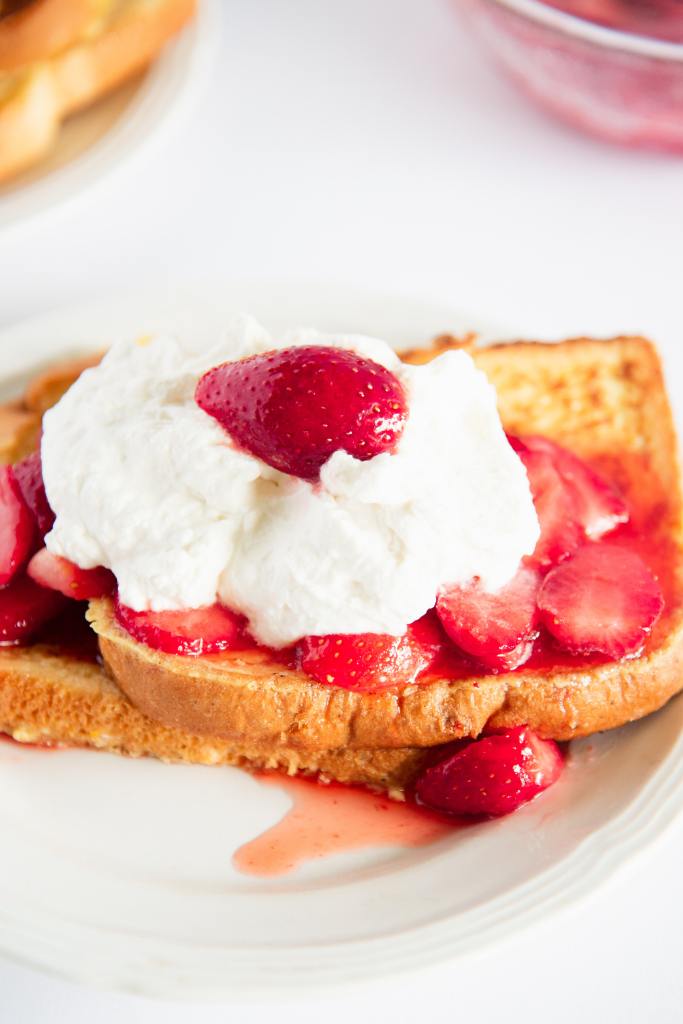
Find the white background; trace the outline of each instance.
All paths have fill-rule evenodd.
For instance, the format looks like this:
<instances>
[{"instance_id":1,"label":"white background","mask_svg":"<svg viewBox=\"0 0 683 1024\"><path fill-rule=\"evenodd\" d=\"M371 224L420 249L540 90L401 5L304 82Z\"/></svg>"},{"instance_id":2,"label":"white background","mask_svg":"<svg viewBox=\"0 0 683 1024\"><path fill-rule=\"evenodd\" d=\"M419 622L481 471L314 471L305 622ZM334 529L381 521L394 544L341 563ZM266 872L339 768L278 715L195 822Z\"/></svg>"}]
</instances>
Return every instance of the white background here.
<instances>
[{"instance_id":1,"label":"white background","mask_svg":"<svg viewBox=\"0 0 683 1024\"><path fill-rule=\"evenodd\" d=\"M0 323L121 288L215 277L293 277L361 284L448 299L530 337L646 331L672 349L682 325L683 158L625 152L576 135L530 107L500 79L476 49L448 0L224 0L223 40L207 94L167 140L60 212L0 236ZM4 1024L53 1020L113 1022L244 1021L440 1020L515 1021L680 1021L683 998L680 958L683 823L676 823L660 846L640 858L586 905L477 957L438 970L344 993L302 995L297 1002L197 1008L87 991L10 964L0 964L0 1021Z\"/></svg>"}]
</instances>

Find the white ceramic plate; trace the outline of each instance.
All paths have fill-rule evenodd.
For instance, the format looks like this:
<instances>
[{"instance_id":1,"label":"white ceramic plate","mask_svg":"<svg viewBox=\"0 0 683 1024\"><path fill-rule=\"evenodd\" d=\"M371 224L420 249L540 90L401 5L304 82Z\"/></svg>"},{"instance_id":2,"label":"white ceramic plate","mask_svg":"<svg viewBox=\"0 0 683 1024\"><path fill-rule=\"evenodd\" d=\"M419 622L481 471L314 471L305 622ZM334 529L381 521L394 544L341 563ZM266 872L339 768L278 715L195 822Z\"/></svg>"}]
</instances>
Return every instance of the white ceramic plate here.
<instances>
[{"instance_id":1,"label":"white ceramic plate","mask_svg":"<svg viewBox=\"0 0 683 1024\"><path fill-rule=\"evenodd\" d=\"M32 219L82 196L84 192L154 141L159 141L178 116L184 112L204 82L218 38L217 23L220 0L201 0L196 18L166 49L149 70L92 106L66 120L60 131L56 145L46 158L25 172L0 186L0 229Z\"/></svg>"},{"instance_id":2,"label":"white ceramic plate","mask_svg":"<svg viewBox=\"0 0 683 1024\"><path fill-rule=\"evenodd\" d=\"M509 818L468 828L430 847L410 850L382 849L339 855L312 863L289 876L264 881L235 873L230 863L233 850L279 819L289 803L285 795L234 769L165 765L151 760L133 761L88 751L43 752L0 743L0 951L82 981L169 997L206 998L303 989L405 971L471 951L576 902L661 833L683 804L683 702L679 700L645 721L610 734L573 744L566 775L554 789ZM213 331L232 311L248 308L275 329L307 322L325 329L365 330L402 345L422 341L437 331L479 328L490 334L491 325L444 306L341 289L261 284L121 300L26 322L0 335L0 378L17 380L52 356L102 346L122 333L141 332L172 323Z\"/></svg>"}]
</instances>

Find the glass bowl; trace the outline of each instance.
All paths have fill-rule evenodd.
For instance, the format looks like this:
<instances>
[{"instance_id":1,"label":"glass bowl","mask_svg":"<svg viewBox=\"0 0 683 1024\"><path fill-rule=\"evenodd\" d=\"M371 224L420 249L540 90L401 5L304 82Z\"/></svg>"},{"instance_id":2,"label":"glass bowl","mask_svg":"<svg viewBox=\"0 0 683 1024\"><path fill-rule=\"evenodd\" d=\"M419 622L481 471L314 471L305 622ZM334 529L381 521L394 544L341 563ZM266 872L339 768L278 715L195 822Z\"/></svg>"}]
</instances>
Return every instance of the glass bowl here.
<instances>
[{"instance_id":1,"label":"glass bowl","mask_svg":"<svg viewBox=\"0 0 683 1024\"><path fill-rule=\"evenodd\" d=\"M534 100L572 125L606 139L627 145L683 152L683 44L605 27L534 0L460 0L459 4L472 27L511 78Z\"/></svg>"}]
</instances>

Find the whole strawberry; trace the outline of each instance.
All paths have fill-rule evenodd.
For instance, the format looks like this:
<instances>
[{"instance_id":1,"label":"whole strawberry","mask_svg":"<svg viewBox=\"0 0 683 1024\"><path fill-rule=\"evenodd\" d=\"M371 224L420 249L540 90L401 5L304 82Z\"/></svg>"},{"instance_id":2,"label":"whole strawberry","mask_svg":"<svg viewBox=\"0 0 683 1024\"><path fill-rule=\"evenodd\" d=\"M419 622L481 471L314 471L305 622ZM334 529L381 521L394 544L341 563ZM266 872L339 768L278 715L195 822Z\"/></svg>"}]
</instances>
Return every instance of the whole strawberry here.
<instances>
[{"instance_id":1,"label":"whole strawberry","mask_svg":"<svg viewBox=\"0 0 683 1024\"><path fill-rule=\"evenodd\" d=\"M401 435L407 415L406 395L399 380L386 368L349 350L328 346L300 346L270 352L223 364L209 370L199 381L195 395L198 405L221 424L239 446L280 471L309 480L316 479L322 466L335 451L342 450L363 461L394 449Z\"/></svg>"},{"instance_id":2,"label":"whole strawberry","mask_svg":"<svg viewBox=\"0 0 683 1024\"><path fill-rule=\"evenodd\" d=\"M448 748L441 760L424 769L414 785L414 793L418 802L433 809L454 815L501 816L512 812L547 788L560 777L564 761L555 741L541 739L527 725L514 728L486 735L476 740L463 740Z\"/></svg>"}]
</instances>

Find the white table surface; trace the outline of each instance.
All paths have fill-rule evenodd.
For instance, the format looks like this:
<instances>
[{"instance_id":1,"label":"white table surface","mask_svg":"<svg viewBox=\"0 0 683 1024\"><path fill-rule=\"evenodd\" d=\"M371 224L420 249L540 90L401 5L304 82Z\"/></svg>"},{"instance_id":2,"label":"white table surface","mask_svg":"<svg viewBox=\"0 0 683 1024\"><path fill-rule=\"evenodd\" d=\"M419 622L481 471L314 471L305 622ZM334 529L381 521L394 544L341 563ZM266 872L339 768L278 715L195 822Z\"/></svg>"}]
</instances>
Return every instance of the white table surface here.
<instances>
[{"instance_id":1,"label":"white table surface","mask_svg":"<svg viewBox=\"0 0 683 1024\"><path fill-rule=\"evenodd\" d=\"M445 0L224 0L223 42L207 93L188 119L167 138L64 210L0 236L0 324L121 288L212 277L293 277L361 284L449 299L531 336L642 331L675 347L682 325L683 159L621 151L576 135L526 105L482 58ZM683 822L677 822L665 838L577 910L476 957L424 974L334 995L308 995L290 1003L200 1007L150 1002L133 996L88 991L9 963L0 963L0 1021L15 1024L51 1020L121 1022L292 1021L456 1019L527 1021L681 1021L683 985L680 968Z\"/></svg>"}]
</instances>

